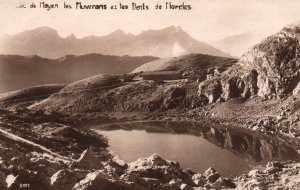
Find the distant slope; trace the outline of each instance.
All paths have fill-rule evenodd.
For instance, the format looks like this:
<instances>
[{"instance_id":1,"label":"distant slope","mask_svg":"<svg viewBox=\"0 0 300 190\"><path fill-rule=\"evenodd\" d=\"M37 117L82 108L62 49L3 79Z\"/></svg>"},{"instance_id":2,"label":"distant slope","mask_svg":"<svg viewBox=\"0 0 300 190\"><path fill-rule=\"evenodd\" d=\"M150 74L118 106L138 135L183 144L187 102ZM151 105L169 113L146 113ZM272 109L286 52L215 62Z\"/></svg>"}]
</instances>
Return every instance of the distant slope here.
<instances>
[{"instance_id":1,"label":"distant slope","mask_svg":"<svg viewBox=\"0 0 300 190\"><path fill-rule=\"evenodd\" d=\"M43 96L49 96L54 93L57 92L62 89L66 85L58 84L49 84L47 85L41 85L24 88L14 91L7 93L1 94L0 97L0 101L12 101L25 99Z\"/></svg>"},{"instance_id":2,"label":"distant slope","mask_svg":"<svg viewBox=\"0 0 300 190\"><path fill-rule=\"evenodd\" d=\"M44 99L55 93L59 92L66 85L58 84L48 84L46 85L41 85L24 88L14 91L6 93L0 94L0 106L3 107L8 107L10 106L14 108L19 106L20 105L25 105L29 104L30 106L30 103L35 101Z\"/></svg>"},{"instance_id":3,"label":"distant slope","mask_svg":"<svg viewBox=\"0 0 300 190\"><path fill-rule=\"evenodd\" d=\"M38 56L26 56L28 57L13 55L0 55L0 93L18 89L20 88L42 84L68 83L72 82L95 75L108 73L115 74L119 74L128 73L143 64L158 59L154 57L133 57L125 56L121 57L115 56L110 56L98 54L87 54L89 55L77 56L70 55L55 60L43 58Z\"/></svg>"},{"instance_id":4,"label":"distant slope","mask_svg":"<svg viewBox=\"0 0 300 190\"><path fill-rule=\"evenodd\" d=\"M212 74L214 74L209 72L214 72L214 68L220 70L220 72L225 70L230 67L235 63L237 62L237 59L207 55L199 54L188 54L190 55L185 55L178 57L172 58L160 59L144 64L132 71L132 73L146 72L153 71L185 71L191 74L191 73L199 75L203 75Z\"/></svg>"},{"instance_id":5,"label":"distant slope","mask_svg":"<svg viewBox=\"0 0 300 190\"><path fill-rule=\"evenodd\" d=\"M211 42L212 45L221 50L233 56L235 56L239 57L250 48L261 41L261 40L267 36L267 34L261 34L253 32L246 32L248 33L244 33L230 36L220 40L213 42Z\"/></svg>"},{"instance_id":6,"label":"distant slope","mask_svg":"<svg viewBox=\"0 0 300 190\"><path fill-rule=\"evenodd\" d=\"M148 30L137 35L127 34L120 30L118 30L106 36L91 36L78 39L73 35L63 38L58 35L57 31L48 27L42 27L31 30L28 30L18 34L5 37L0 43L0 53L5 54L30 55L37 55L49 58L58 58L69 54L76 55L81 55L91 53L97 53L109 55L117 55L121 56L125 55L136 56L154 56L163 58L177 56L192 53L198 53L222 56L230 56L217 49L205 43L199 41L193 38L179 27L172 26L161 30Z\"/></svg>"}]
</instances>

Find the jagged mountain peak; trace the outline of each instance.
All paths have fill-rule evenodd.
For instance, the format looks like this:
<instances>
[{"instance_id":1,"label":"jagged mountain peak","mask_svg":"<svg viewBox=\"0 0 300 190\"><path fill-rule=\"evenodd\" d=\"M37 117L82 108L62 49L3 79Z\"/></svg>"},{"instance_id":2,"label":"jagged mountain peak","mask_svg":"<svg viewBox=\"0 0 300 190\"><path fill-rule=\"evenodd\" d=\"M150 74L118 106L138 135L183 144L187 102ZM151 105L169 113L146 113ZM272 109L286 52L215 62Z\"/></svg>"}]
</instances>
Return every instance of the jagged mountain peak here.
<instances>
[{"instance_id":1,"label":"jagged mountain peak","mask_svg":"<svg viewBox=\"0 0 300 190\"><path fill-rule=\"evenodd\" d=\"M116 30L108 35L112 35L110 36L114 35L126 35L126 34L123 30L119 29Z\"/></svg>"},{"instance_id":2,"label":"jagged mountain peak","mask_svg":"<svg viewBox=\"0 0 300 190\"><path fill-rule=\"evenodd\" d=\"M58 58L68 54L79 55L94 53L122 56L124 55L137 56L153 56L163 58L177 56L178 52L180 54L199 53L220 56L228 56L228 55L217 49L207 44L194 39L179 26L170 26L160 30L148 30L136 35L128 34L119 29L108 35L102 36L94 36L84 37L79 39L73 34L65 38L59 36L56 30L48 27L41 27L31 30L24 31L23 33L13 35L4 40L3 47L0 53L5 54L34 55L35 54L44 57L57 59Z\"/></svg>"},{"instance_id":3,"label":"jagged mountain peak","mask_svg":"<svg viewBox=\"0 0 300 190\"><path fill-rule=\"evenodd\" d=\"M165 28L161 29L159 29L155 30L151 29L144 31L138 35L148 34L159 33L170 33L168 34L174 33L178 33L183 32L185 33L183 29L182 30L181 26L174 26L172 25Z\"/></svg>"},{"instance_id":4,"label":"jagged mountain peak","mask_svg":"<svg viewBox=\"0 0 300 190\"><path fill-rule=\"evenodd\" d=\"M173 26L170 26L162 30L174 32L183 32L183 28L182 30L181 26L177 26L171 25Z\"/></svg>"},{"instance_id":5,"label":"jagged mountain peak","mask_svg":"<svg viewBox=\"0 0 300 190\"><path fill-rule=\"evenodd\" d=\"M21 34L24 33L38 35L48 35L59 36L57 31L55 29L45 26L41 27L39 27L31 30L27 30L21 33Z\"/></svg>"},{"instance_id":6,"label":"jagged mountain peak","mask_svg":"<svg viewBox=\"0 0 300 190\"><path fill-rule=\"evenodd\" d=\"M76 40L78 38L74 35L76 34L71 33L70 35L65 38L66 39L72 40Z\"/></svg>"}]
</instances>

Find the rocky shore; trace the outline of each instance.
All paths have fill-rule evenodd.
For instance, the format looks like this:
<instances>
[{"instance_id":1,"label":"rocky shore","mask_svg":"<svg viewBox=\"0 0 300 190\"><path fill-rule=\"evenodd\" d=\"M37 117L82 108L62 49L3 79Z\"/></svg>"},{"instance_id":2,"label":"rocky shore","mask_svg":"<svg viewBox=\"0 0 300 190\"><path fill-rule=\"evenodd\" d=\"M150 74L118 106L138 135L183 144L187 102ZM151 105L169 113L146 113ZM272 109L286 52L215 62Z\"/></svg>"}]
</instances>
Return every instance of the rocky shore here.
<instances>
[{"instance_id":1,"label":"rocky shore","mask_svg":"<svg viewBox=\"0 0 300 190\"><path fill-rule=\"evenodd\" d=\"M178 162L165 160L158 155L155 154L147 158L141 158L133 162L129 163L119 160L117 156L111 153L108 148L107 140L103 137L87 129L81 128L72 128L67 116L59 115L60 123L54 120L58 115L49 115L34 111L24 112L17 114L11 111L1 110L1 125L0 129L1 141L0 163L1 167L0 172L0 187L3 189L19 189L23 188L32 189L60 189L102 189L106 190L125 189L156 189L178 190L185 189L252 189L255 187L274 189L281 187L286 190L289 187L297 189L299 186L299 163L295 162L283 163L271 162L266 165L234 179L223 178L215 169L209 168L203 173L197 173L187 168L181 168Z\"/></svg>"},{"instance_id":2,"label":"rocky shore","mask_svg":"<svg viewBox=\"0 0 300 190\"><path fill-rule=\"evenodd\" d=\"M22 188L33 189L113 189L192 189L198 187L213 187L217 188L224 187L232 188L236 187L232 180L226 178L222 178L218 172L211 168L207 170L204 174L195 173L189 169L184 169L180 167L179 163L172 161L168 161L155 154L147 158L143 158L131 163L125 163L110 153L106 139L100 135L94 133L89 130L81 129L75 129L66 125L60 124L53 122L46 122L42 121L34 114L22 113L23 117L18 117L14 113L2 110L1 113L1 145L0 160L1 168L0 173L1 189L18 189ZM27 123L29 118L32 123Z\"/></svg>"}]
</instances>

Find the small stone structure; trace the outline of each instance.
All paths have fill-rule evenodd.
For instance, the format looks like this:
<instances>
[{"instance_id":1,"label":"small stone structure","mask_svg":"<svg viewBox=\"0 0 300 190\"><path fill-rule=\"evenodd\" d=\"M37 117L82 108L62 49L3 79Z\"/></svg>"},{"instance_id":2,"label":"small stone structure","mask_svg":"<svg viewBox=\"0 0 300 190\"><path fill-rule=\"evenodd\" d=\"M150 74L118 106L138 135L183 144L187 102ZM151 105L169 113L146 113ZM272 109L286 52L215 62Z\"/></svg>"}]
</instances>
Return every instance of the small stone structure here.
<instances>
[{"instance_id":1,"label":"small stone structure","mask_svg":"<svg viewBox=\"0 0 300 190\"><path fill-rule=\"evenodd\" d=\"M182 71L155 71L151 72L146 72L141 74L141 76L143 79L144 80L152 80L156 81L171 80L175 80L182 79Z\"/></svg>"}]
</instances>

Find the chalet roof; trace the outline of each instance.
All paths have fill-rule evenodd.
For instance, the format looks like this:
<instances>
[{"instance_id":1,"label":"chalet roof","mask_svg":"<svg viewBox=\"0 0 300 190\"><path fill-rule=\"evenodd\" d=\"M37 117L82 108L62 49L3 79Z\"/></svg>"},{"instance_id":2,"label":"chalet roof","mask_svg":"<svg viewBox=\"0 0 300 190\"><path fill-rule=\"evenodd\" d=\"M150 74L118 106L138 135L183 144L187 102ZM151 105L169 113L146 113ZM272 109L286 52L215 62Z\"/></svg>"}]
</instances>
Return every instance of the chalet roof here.
<instances>
[{"instance_id":1,"label":"chalet roof","mask_svg":"<svg viewBox=\"0 0 300 190\"><path fill-rule=\"evenodd\" d=\"M182 71L153 71L149 72L144 72L140 75L142 76L157 75L175 75L175 74L177 75L182 74Z\"/></svg>"}]
</instances>

